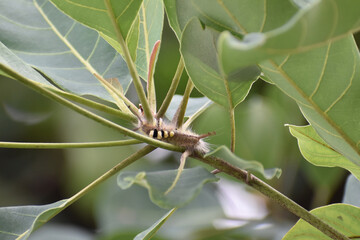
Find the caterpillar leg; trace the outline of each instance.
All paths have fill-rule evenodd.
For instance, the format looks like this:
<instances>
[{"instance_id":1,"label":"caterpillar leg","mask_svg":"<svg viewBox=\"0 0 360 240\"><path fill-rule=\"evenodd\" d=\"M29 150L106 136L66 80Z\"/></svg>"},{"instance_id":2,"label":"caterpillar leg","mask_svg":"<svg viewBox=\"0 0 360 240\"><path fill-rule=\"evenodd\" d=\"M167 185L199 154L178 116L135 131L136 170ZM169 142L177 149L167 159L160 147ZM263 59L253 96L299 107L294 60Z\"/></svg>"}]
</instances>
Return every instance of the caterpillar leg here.
<instances>
[{"instance_id":1,"label":"caterpillar leg","mask_svg":"<svg viewBox=\"0 0 360 240\"><path fill-rule=\"evenodd\" d=\"M187 157L192 153L188 150L186 150L181 156L180 160L180 164L178 169L177 174L172 184L166 191L164 194L165 195L167 195L176 185L179 179L184 168Z\"/></svg>"}]
</instances>

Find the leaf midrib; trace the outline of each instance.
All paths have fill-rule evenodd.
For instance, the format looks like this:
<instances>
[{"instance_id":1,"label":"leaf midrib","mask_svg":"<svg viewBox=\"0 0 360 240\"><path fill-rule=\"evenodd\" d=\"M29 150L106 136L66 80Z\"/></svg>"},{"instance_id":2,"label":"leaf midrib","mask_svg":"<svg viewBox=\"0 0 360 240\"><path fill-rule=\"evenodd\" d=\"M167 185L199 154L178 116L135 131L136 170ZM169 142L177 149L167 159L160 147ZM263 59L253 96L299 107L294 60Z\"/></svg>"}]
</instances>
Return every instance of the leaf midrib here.
<instances>
[{"instance_id":1,"label":"leaf midrib","mask_svg":"<svg viewBox=\"0 0 360 240\"><path fill-rule=\"evenodd\" d=\"M40 7L36 1L37 0L33 0L35 6L44 19L49 25L53 31L59 38L70 50L74 55L89 71L92 74L96 73L97 74L101 76L92 66L86 59L81 56L81 55L74 47L59 31L56 27L50 20L44 12L42 8Z\"/></svg>"},{"instance_id":2,"label":"leaf midrib","mask_svg":"<svg viewBox=\"0 0 360 240\"><path fill-rule=\"evenodd\" d=\"M147 67L149 66L150 58L149 51L150 53L149 40L148 30L147 27L146 12L144 4L144 1L141 5L141 9L143 17L142 21L144 33L145 49L146 59ZM146 68L145 71L146 73Z\"/></svg>"}]
</instances>

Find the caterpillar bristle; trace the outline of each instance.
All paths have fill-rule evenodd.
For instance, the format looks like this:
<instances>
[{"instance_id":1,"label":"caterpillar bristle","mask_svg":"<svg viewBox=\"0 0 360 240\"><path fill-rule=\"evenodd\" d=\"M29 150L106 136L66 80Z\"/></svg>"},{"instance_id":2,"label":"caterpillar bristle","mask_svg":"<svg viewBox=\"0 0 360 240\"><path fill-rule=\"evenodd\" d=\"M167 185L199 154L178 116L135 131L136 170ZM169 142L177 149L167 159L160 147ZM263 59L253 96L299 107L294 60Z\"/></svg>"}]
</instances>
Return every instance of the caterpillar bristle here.
<instances>
[{"instance_id":1,"label":"caterpillar bristle","mask_svg":"<svg viewBox=\"0 0 360 240\"><path fill-rule=\"evenodd\" d=\"M150 137L155 139L173 144L182 147L191 152L196 152L202 154L209 152L209 144L204 141L203 139L209 136L217 134L214 131L199 135L195 133L189 129L176 128L175 124L165 122L162 118L155 119L154 123L147 123L146 119L143 116L143 110L141 104L139 108L140 115L139 119L138 128L144 133Z\"/></svg>"}]
</instances>

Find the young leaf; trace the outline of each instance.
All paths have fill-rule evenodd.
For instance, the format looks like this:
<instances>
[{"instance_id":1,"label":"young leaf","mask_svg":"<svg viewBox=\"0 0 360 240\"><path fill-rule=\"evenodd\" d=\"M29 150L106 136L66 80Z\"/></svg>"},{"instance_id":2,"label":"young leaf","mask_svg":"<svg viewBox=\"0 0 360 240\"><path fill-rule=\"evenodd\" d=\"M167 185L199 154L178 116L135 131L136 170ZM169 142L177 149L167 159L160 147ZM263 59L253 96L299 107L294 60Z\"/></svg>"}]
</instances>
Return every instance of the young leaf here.
<instances>
[{"instance_id":1,"label":"young leaf","mask_svg":"<svg viewBox=\"0 0 360 240\"><path fill-rule=\"evenodd\" d=\"M336 230L351 238L351 237L360 236L359 220L358 216L360 215L360 208L349 205L343 204L332 204L334 205L329 205L312 210L311 213L319 218L331 226ZM304 240L302 239L311 240L332 240L330 238L308 223L301 219L291 229L285 236L282 240Z\"/></svg>"},{"instance_id":2,"label":"young leaf","mask_svg":"<svg viewBox=\"0 0 360 240\"><path fill-rule=\"evenodd\" d=\"M177 209L175 207L168 212L160 219L151 226L151 227L140 233L133 239L135 240L150 240L156 233L161 227L170 217Z\"/></svg>"},{"instance_id":3,"label":"young leaf","mask_svg":"<svg viewBox=\"0 0 360 240\"><path fill-rule=\"evenodd\" d=\"M177 170L172 170L144 173L146 172L124 172L119 174L118 179L118 184L122 189L126 189L130 187L135 183L148 189L151 201L160 207L168 209L185 205L196 197L205 183L216 181L219 179L200 166L195 168L185 169L182 173L179 180L173 190L166 195L164 194L171 185L177 174Z\"/></svg>"},{"instance_id":4,"label":"young leaf","mask_svg":"<svg viewBox=\"0 0 360 240\"><path fill-rule=\"evenodd\" d=\"M257 66L251 66L246 68L231 76L223 75L218 65L216 45L216 34L207 28L203 30L198 20L192 19L186 26L182 35L181 46L181 50L187 71L193 82L198 90L210 99L228 109L229 103L227 95L231 94L232 107L234 107L242 101L247 95L253 83L259 76L260 72Z\"/></svg>"},{"instance_id":5,"label":"young leaf","mask_svg":"<svg viewBox=\"0 0 360 240\"><path fill-rule=\"evenodd\" d=\"M260 173L261 175L267 179L271 179L275 177L279 178L281 174L281 169L277 168L268 169L264 169L263 165L259 162L255 161L250 161L244 160L240 158L230 151L225 145L219 147L213 151L205 155L205 157L210 156L221 158L233 165L245 170L252 172Z\"/></svg>"},{"instance_id":6,"label":"young leaf","mask_svg":"<svg viewBox=\"0 0 360 240\"><path fill-rule=\"evenodd\" d=\"M25 3L20 0L5 0L0 2L0 16L4 19L0 25L0 41L25 62L42 72L52 80L55 84L68 91L81 95L91 95L111 101L113 101L111 97L98 81L93 75L94 72L105 78L109 78L114 77L118 78L125 92L130 84L131 79L126 64L120 55L104 40L100 36L97 32L86 27L76 22L65 15L60 11L50 2L46 0L42 1L29 1ZM26 11L26 15L22 14Z\"/></svg>"},{"instance_id":7,"label":"young leaf","mask_svg":"<svg viewBox=\"0 0 360 240\"><path fill-rule=\"evenodd\" d=\"M51 204L39 206L28 206L10 207L6 207L0 208L0 239L13 240L11 239L23 240L27 239L31 233L48 221L54 216L67 207L68 200L65 199Z\"/></svg>"},{"instance_id":8,"label":"young leaf","mask_svg":"<svg viewBox=\"0 0 360 240\"><path fill-rule=\"evenodd\" d=\"M349 0L313 0L309 1L293 1L298 8L297 13L280 27L271 29L263 34L262 31L247 31L248 34L241 40L233 36L228 32L221 33L218 43L221 61L224 71L228 74L239 68L260 62L260 61L274 57L278 55L290 54L302 52L325 45L331 41L344 37L360 29L360 16L358 13L360 3ZM284 12L293 11L294 6L281 6L283 2L272 2L267 4L267 8L277 9L278 17ZM238 14L233 10L230 10L236 18L238 18ZM264 24L272 20L271 17L265 20ZM262 18L266 16L267 11L264 11Z\"/></svg>"},{"instance_id":9,"label":"young leaf","mask_svg":"<svg viewBox=\"0 0 360 240\"><path fill-rule=\"evenodd\" d=\"M155 67L155 63L157 58L157 54L159 49L160 44L160 40L156 42L154 46L150 56L148 69L147 88L147 96L151 111L155 113L157 109L156 104L156 97L155 86L153 76Z\"/></svg>"},{"instance_id":10,"label":"young leaf","mask_svg":"<svg viewBox=\"0 0 360 240\"><path fill-rule=\"evenodd\" d=\"M305 126L297 126L289 125L290 132L293 136L297 138L299 147L302 154L306 160L313 164L317 166L328 167L339 167L344 168L351 172L354 176L360 179L360 166L355 164L339 153L328 145L316 132L313 127L309 125Z\"/></svg>"}]
</instances>

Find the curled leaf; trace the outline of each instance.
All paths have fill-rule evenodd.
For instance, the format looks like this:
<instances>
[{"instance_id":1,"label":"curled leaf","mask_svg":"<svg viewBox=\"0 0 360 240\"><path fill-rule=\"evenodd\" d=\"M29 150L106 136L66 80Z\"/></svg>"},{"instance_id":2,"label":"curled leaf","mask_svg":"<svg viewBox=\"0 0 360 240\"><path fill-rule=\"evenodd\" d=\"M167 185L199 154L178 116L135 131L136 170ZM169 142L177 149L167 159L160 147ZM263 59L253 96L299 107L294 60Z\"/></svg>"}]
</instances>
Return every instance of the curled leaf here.
<instances>
[{"instance_id":1,"label":"curled leaf","mask_svg":"<svg viewBox=\"0 0 360 240\"><path fill-rule=\"evenodd\" d=\"M205 157L210 156L221 158L230 163L244 170L246 170L252 172L260 173L264 177L267 179L271 179L275 177L279 178L281 174L281 169L278 168L264 169L263 165L259 162L255 161L250 161L242 159L237 156L229 150L226 146L222 145L213 151L205 155Z\"/></svg>"},{"instance_id":2,"label":"curled leaf","mask_svg":"<svg viewBox=\"0 0 360 240\"><path fill-rule=\"evenodd\" d=\"M124 172L119 174L117 183L122 189L126 189L130 187L135 183L148 189L151 201L160 207L169 209L171 208L184 206L197 196L205 183L217 181L219 179L202 167L195 167L197 168L184 169L175 187L169 193L165 195L166 192L173 182L177 174L178 170L170 170L154 172Z\"/></svg>"}]
</instances>

